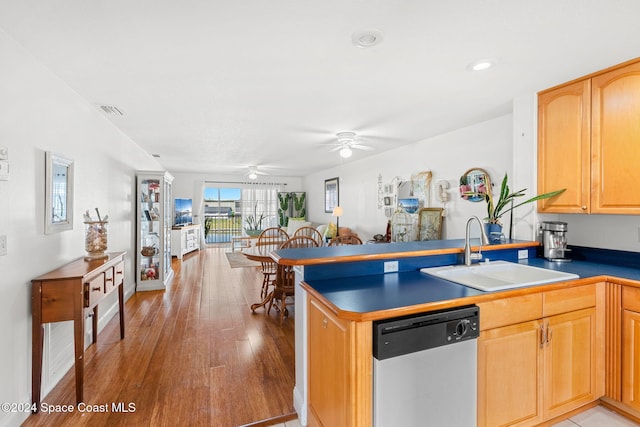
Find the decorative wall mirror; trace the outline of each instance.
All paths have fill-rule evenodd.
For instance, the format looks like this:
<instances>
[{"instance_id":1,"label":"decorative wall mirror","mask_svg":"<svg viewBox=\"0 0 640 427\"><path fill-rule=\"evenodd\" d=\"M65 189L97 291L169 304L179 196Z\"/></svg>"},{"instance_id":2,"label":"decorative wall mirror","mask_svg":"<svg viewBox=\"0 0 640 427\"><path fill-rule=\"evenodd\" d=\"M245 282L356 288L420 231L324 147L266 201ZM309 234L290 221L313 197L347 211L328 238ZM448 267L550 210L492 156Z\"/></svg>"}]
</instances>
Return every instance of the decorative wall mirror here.
<instances>
[{"instance_id":1,"label":"decorative wall mirror","mask_svg":"<svg viewBox=\"0 0 640 427\"><path fill-rule=\"evenodd\" d=\"M46 235L73 229L73 203L74 181L74 165L73 160L49 152L45 152L45 225L44 230Z\"/></svg>"},{"instance_id":2,"label":"decorative wall mirror","mask_svg":"<svg viewBox=\"0 0 640 427\"><path fill-rule=\"evenodd\" d=\"M483 201L488 190L491 191L492 186L490 176L484 169L478 168L471 168L460 177L460 194L463 199L475 202Z\"/></svg>"}]
</instances>

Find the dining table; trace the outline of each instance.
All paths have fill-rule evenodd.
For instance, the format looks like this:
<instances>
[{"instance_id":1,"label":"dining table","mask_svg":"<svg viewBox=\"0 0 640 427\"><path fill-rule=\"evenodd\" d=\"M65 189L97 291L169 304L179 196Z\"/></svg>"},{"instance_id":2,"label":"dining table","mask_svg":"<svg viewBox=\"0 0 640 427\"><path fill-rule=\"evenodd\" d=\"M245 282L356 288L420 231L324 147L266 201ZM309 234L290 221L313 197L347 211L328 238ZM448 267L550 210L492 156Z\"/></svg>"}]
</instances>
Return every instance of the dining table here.
<instances>
[{"instance_id":1,"label":"dining table","mask_svg":"<svg viewBox=\"0 0 640 427\"><path fill-rule=\"evenodd\" d=\"M275 245L257 245L242 249L242 252L248 259L262 263L276 262L271 257L271 253L279 247ZM250 307L253 313L257 308L266 306L273 298L273 291L267 293L263 300L261 302L252 304Z\"/></svg>"}]
</instances>

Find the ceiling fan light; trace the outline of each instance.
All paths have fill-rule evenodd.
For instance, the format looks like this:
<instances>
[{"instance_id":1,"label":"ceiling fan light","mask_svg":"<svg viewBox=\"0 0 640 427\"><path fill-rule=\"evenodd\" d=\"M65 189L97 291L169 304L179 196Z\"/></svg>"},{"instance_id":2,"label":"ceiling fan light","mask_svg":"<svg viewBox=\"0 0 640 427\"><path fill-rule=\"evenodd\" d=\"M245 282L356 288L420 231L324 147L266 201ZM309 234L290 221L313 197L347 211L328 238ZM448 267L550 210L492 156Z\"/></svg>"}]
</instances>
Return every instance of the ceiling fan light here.
<instances>
[{"instance_id":1,"label":"ceiling fan light","mask_svg":"<svg viewBox=\"0 0 640 427\"><path fill-rule=\"evenodd\" d=\"M248 176L251 180L253 180L257 179L257 173L255 172L250 172Z\"/></svg>"},{"instance_id":2,"label":"ceiling fan light","mask_svg":"<svg viewBox=\"0 0 640 427\"><path fill-rule=\"evenodd\" d=\"M341 148L339 152L340 156L343 158L347 158L351 157L352 153L352 149L350 147L346 146L342 148Z\"/></svg>"}]
</instances>

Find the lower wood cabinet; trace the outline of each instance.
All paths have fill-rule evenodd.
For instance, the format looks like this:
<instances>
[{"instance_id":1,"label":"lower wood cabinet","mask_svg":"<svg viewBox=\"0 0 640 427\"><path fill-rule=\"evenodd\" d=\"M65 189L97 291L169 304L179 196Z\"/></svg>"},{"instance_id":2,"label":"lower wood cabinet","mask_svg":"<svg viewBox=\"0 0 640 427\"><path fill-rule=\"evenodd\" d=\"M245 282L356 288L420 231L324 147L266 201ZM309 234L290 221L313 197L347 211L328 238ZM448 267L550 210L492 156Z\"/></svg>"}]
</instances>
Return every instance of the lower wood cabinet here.
<instances>
[{"instance_id":1,"label":"lower wood cabinet","mask_svg":"<svg viewBox=\"0 0 640 427\"><path fill-rule=\"evenodd\" d=\"M371 383L372 355L372 337L371 322L356 322L339 319L324 305L313 297L309 297L308 306L308 352L309 356L308 365L308 426L370 426L372 422L372 387Z\"/></svg>"},{"instance_id":2,"label":"lower wood cabinet","mask_svg":"<svg viewBox=\"0 0 640 427\"><path fill-rule=\"evenodd\" d=\"M541 314L555 314L510 325L495 327L481 331L478 346L478 426L524 426L535 425L580 407L599 398L603 394L604 386L602 371L604 352L603 340L597 338L604 327L596 310L596 284L580 287L542 293ZM480 304L481 328L484 315L491 319L496 318L491 310L496 308L495 302L486 305ZM534 316L539 302L532 298L521 310ZM555 315L564 309L574 310Z\"/></svg>"},{"instance_id":3,"label":"lower wood cabinet","mask_svg":"<svg viewBox=\"0 0 640 427\"><path fill-rule=\"evenodd\" d=\"M640 289L626 286L623 289L622 299L623 303L622 322L622 402L634 409L640 411Z\"/></svg>"},{"instance_id":4,"label":"lower wood cabinet","mask_svg":"<svg viewBox=\"0 0 640 427\"><path fill-rule=\"evenodd\" d=\"M598 350L597 341L596 308L590 308L551 317L545 320L545 332L547 336L543 351L544 360L543 369L544 392L543 401L545 419L550 419L580 407L599 398L603 387L598 384L599 371L597 362L603 352Z\"/></svg>"},{"instance_id":5,"label":"lower wood cabinet","mask_svg":"<svg viewBox=\"0 0 640 427\"><path fill-rule=\"evenodd\" d=\"M542 364L539 347L540 325L538 321L531 321L518 324L482 331L478 342L478 426L534 425L542 422L541 390L539 386ZM480 314L482 323L482 309Z\"/></svg>"}]
</instances>

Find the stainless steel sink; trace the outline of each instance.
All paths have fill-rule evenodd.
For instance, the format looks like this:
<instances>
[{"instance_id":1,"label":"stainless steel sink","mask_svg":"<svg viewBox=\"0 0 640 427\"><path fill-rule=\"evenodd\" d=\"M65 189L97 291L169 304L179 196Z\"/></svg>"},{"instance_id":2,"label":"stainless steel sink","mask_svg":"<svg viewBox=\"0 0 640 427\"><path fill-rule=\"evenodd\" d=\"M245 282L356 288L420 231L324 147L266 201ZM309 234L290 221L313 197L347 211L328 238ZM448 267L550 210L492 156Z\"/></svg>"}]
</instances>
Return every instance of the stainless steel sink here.
<instances>
[{"instance_id":1,"label":"stainless steel sink","mask_svg":"<svg viewBox=\"0 0 640 427\"><path fill-rule=\"evenodd\" d=\"M420 269L421 272L443 279L484 291L493 291L572 280L580 278L575 274L552 270L504 261L495 261L470 265L472 266L459 265L426 268Z\"/></svg>"}]
</instances>

